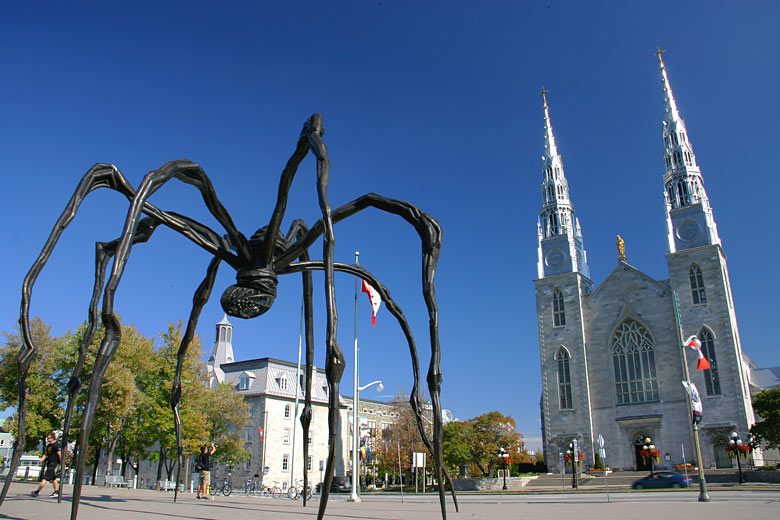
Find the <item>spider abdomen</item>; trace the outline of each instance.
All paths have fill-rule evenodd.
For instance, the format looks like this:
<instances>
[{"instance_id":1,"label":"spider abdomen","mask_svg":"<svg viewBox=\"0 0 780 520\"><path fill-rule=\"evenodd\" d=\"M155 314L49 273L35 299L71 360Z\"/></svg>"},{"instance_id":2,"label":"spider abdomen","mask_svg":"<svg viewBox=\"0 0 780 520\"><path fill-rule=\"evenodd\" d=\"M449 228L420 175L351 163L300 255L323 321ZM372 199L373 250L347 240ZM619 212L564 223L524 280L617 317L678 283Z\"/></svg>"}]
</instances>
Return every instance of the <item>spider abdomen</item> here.
<instances>
[{"instance_id":1,"label":"spider abdomen","mask_svg":"<svg viewBox=\"0 0 780 520\"><path fill-rule=\"evenodd\" d=\"M261 315L268 311L272 306L276 296L277 278L276 274L270 269L244 269L237 272L237 284L229 286L223 293L220 300L223 309L228 315L245 319L253 318Z\"/></svg>"}]
</instances>

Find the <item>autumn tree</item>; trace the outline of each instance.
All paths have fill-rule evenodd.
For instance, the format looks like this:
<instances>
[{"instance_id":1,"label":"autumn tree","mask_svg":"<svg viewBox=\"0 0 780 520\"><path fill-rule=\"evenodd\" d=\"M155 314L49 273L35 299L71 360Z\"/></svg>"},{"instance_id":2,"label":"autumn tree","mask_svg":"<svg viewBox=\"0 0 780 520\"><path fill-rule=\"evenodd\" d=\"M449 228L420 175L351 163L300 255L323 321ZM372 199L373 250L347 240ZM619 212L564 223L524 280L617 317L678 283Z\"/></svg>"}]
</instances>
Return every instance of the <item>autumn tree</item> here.
<instances>
[{"instance_id":1,"label":"autumn tree","mask_svg":"<svg viewBox=\"0 0 780 520\"><path fill-rule=\"evenodd\" d=\"M63 375L61 368L62 350L62 339L51 336L51 327L37 316L30 321L31 335L35 350L26 381L28 391L27 395L25 436L23 446L24 451L36 449L44 442L46 435L60 428L64 414L60 391L62 387ZM3 333L5 344L0 350L0 411L13 407L18 405L18 385L19 377L17 359L23 344L20 335ZM18 439L18 412L8 419L5 426Z\"/></svg>"},{"instance_id":2,"label":"autumn tree","mask_svg":"<svg viewBox=\"0 0 780 520\"><path fill-rule=\"evenodd\" d=\"M378 470L393 475L398 475L398 466L399 448L402 461L402 472L407 474L412 462L412 452L428 452L421 438L415 414L410 405L408 396L400 389L398 394L391 403L396 418L395 422L381 432L376 443L376 448L378 464ZM423 412L424 417L423 421L427 437L431 437L430 410ZM430 468L431 461L430 453L427 457L427 463Z\"/></svg>"}]
</instances>

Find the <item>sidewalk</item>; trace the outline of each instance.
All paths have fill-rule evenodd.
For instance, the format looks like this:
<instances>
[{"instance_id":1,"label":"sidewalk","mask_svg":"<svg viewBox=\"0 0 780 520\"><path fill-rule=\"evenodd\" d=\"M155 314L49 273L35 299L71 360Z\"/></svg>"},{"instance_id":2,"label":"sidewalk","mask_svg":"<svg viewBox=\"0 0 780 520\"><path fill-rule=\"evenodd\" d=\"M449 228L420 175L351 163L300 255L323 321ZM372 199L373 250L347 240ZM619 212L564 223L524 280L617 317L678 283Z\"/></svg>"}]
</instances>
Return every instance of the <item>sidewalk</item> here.
<instances>
[{"instance_id":1,"label":"sidewalk","mask_svg":"<svg viewBox=\"0 0 780 520\"><path fill-rule=\"evenodd\" d=\"M750 516L751 520L776 520L780 506L780 492L761 493L725 491L715 492L711 503L697 503L695 490L663 493L620 493L608 504L602 496L585 493L486 495L468 495L460 497L460 512L456 514L451 498L447 499L448 520L480 519L498 520L572 517L581 520L659 520L687 520L704 517L711 520ZM173 503L173 493L84 486L78 520L182 520L186 519L203 520L314 520L317 516L318 501L313 501L304 509L300 501L242 496L216 497L214 501L199 501L190 493L181 494L177 503ZM430 495L407 496L402 503L400 496L365 496L362 503L346 502L346 495L335 495L329 502L325 517L329 519L406 520L437 520L441 518L437 497ZM0 511L0 517L15 520L29 519L66 520L70 517L70 486L66 486L63 503L58 504L55 498L30 497L34 484L14 483Z\"/></svg>"}]
</instances>

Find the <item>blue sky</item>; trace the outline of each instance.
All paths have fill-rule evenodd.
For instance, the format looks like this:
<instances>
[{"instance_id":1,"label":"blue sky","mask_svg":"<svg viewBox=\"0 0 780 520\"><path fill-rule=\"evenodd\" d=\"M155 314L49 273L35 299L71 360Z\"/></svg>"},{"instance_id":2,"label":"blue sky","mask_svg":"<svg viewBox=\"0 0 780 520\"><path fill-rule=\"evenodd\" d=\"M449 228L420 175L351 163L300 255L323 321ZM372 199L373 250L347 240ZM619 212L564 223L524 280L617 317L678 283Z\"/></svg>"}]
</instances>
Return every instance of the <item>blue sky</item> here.
<instances>
[{"instance_id":1,"label":"blue sky","mask_svg":"<svg viewBox=\"0 0 780 520\"><path fill-rule=\"evenodd\" d=\"M0 164L4 196L0 218L5 253L0 281L0 330L13 331L18 317L21 282L81 176L96 162L114 163L135 186L148 171L184 157L202 164L239 228L248 236L269 221L279 175L293 149L303 122L315 111L323 114L332 167L329 197L334 208L370 191L412 202L438 219L445 233L436 283L440 312L444 405L463 420L495 409L512 416L527 438L539 437L540 374L534 293L543 129L540 90L546 86L553 124L596 284L616 266L615 234L624 236L629 263L656 279L666 279L666 246L662 198L662 100L655 48L663 48L672 86L698 160L728 260L744 350L761 366L779 365L777 336L765 331L774 316L778 271L769 261L780 254L774 196L778 191L780 103L777 96L780 6L777 2L485 2L384 0L380 2L145 2L6 3L0 9ZM85 320L92 281L94 243L119 237L128 204L117 194L102 189L89 196L37 283L31 308L61 334ZM177 234L161 229L149 243L134 248L114 308L149 337L163 331L169 320L187 319L192 296L210 258ZM358 249L361 263L385 283L410 320L427 366L427 317L421 294L419 241L411 228L398 219L370 209L336 226L336 261L351 263ZM237 360L269 356L295 360L301 296L299 276L281 278L276 305L266 316L248 322L232 319ZM388 393L411 386L411 369L402 333L383 307L372 329L367 298L360 294L358 319L362 382L383 378ZM283 231L298 217L312 224L319 216L313 159L307 158L295 179ZM151 202L218 228L193 188L174 181L154 195ZM338 276L339 341L350 362L342 382L344 393L351 395L354 283L348 276ZM209 350L222 312L217 299L235 275L224 265L197 330ZM315 276L317 364L324 367L323 277Z\"/></svg>"}]
</instances>

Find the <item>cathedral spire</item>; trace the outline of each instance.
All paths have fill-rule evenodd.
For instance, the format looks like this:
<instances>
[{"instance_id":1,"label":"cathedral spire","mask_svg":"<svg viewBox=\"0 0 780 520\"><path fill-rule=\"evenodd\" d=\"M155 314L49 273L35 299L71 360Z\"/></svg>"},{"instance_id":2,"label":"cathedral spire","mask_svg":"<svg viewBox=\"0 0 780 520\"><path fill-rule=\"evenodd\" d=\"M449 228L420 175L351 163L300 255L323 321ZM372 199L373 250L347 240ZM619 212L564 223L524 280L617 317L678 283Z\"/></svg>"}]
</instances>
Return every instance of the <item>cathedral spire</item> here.
<instances>
[{"instance_id":1,"label":"cathedral spire","mask_svg":"<svg viewBox=\"0 0 780 520\"><path fill-rule=\"evenodd\" d=\"M542 195L543 203L540 210L538 226L539 242L539 261L538 268L539 278L567 272L580 272L589 278L589 271L582 239L581 227L576 217L569 193L568 183L564 173L562 158L557 147L552 127L547 100L548 91L543 88L541 94L543 99L544 121L544 152L542 156Z\"/></svg>"},{"instance_id":2,"label":"cathedral spire","mask_svg":"<svg viewBox=\"0 0 780 520\"><path fill-rule=\"evenodd\" d=\"M654 55L658 57L664 101L664 119L662 123L663 129L665 169L664 179L668 245L670 253L703 245L720 243L712 211L703 185L701 173L683 120L679 113L662 56L665 51L658 48Z\"/></svg>"}]
</instances>

